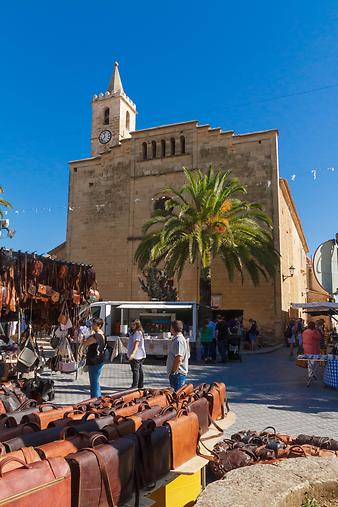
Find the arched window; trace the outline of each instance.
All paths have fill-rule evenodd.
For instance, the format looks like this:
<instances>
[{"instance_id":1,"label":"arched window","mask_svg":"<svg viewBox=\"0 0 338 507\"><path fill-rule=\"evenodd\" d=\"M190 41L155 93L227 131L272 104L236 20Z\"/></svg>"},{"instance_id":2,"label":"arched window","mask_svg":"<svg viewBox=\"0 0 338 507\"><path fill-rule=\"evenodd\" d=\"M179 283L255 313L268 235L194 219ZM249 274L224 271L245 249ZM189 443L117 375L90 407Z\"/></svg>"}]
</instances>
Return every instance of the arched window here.
<instances>
[{"instance_id":1,"label":"arched window","mask_svg":"<svg viewBox=\"0 0 338 507\"><path fill-rule=\"evenodd\" d=\"M156 158L156 152L157 150L156 141L152 141L152 158Z\"/></svg>"},{"instance_id":2,"label":"arched window","mask_svg":"<svg viewBox=\"0 0 338 507\"><path fill-rule=\"evenodd\" d=\"M181 135L180 140L181 154L184 154L185 152L185 138L186 137L182 136Z\"/></svg>"},{"instance_id":3,"label":"arched window","mask_svg":"<svg viewBox=\"0 0 338 507\"><path fill-rule=\"evenodd\" d=\"M161 156L164 157L166 156L166 142L165 140L161 140Z\"/></svg>"},{"instance_id":4,"label":"arched window","mask_svg":"<svg viewBox=\"0 0 338 507\"><path fill-rule=\"evenodd\" d=\"M147 144L145 141L142 145L142 156L143 160L147 160Z\"/></svg>"},{"instance_id":5,"label":"arched window","mask_svg":"<svg viewBox=\"0 0 338 507\"><path fill-rule=\"evenodd\" d=\"M126 128L129 132L130 128L130 115L129 111L126 111Z\"/></svg>"},{"instance_id":6,"label":"arched window","mask_svg":"<svg viewBox=\"0 0 338 507\"><path fill-rule=\"evenodd\" d=\"M171 138L170 140L171 148L171 155L175 155L175 138Z\"/></svg>"},{"instance_id":7,"label":"arched window","mask_svg":"<svg viewBox=\"0 0 338 507\"><path fill-rule=\"evenodd\" d=\"M109 108L106 108L104 111L104 124L107 125L109 124L109 118L110 112Z\"/></svg>"}]
</instances>

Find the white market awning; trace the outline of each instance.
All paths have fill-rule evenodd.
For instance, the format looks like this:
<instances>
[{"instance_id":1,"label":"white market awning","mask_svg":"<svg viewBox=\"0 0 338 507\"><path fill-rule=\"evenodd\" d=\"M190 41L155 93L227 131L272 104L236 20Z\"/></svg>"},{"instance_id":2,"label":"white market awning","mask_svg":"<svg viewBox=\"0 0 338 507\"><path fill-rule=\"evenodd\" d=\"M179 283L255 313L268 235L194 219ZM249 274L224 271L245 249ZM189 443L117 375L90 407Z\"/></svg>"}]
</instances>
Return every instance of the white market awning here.
<instances>
[{"instance_id":1,"label":"white market awning","mask_svg":"<svg viewBox=\"0 0 338 507\"><path fill-rule=\"evenodd\" d=\"M326 311L324 312L326 312L330 310L334 312L334 311L338 311L338 303L332 302L313 302L309 303L293 303L290 308L297 309L310 310L314 312Z\"/></svg>"},{"instance_id":2,"label":"white market awning","mask_svg":"<svg viewBox=\"0 0 338 507\"><path fill-rule=\"evenodd\" d=\"M127 304L122 304L116 307L119 309L127 310L132 309L150 309L171 310L175 310L192 309L193 305L191 304L178 304L160 303L158 304L154 303L125 303Z\"/></svg>"}]
</instances>

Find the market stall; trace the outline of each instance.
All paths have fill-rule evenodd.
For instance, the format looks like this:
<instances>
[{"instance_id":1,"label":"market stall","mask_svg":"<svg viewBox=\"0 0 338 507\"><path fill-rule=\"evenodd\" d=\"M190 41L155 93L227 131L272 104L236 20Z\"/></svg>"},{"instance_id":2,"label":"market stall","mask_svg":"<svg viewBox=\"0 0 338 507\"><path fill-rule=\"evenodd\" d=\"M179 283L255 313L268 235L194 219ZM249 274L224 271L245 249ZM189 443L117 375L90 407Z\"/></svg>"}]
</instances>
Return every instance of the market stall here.
<instances>
[{"instance_id":1,"label":"market stall","mask_svg":"<svg viewBox=\"0 0 338 507\"><path fill-rule=\"evenodd\" d=\"M43 350L38 346L37 335L51 335L54 329L59 328L58 344L63 347L63 357L58 354L50 366L57 371L69 371L71 362L73 370L76 370L74 355L76 355L76 346L71 347L72 343L76 344L80 305L91 301L90 297L96 297L96 287L95 272L92 266L53 259L48 256L42 256L32 253L0 249L0 348L2 371L1 378L5 379L11 368L11 374L16 373L26 374L37 371L43 361Z\"/></svg>"},{"instance_id":2,"label":"market stall","mask_svg":"<svg viewBox=\"0 0 338 507\"><path fill-rule=\"evenodd\" d=\"M145 348L148 356L166 356L168 353L171 335L170 334L171 322L176 319L184 321L184 334L193 350L196 346L198 324L198 306L196 302L187 302L183 301L169 302L153 301L149 302L127 301L104 301L90 304L90 311L91 317L99 317L103 319L105 323L105 332L108 342L117 344L119 354L125 354L128 342L128 332L130 323L135 319L140 319L145 333ZM81 311L85 314L88 311L85 309Z\"/></svg>"}]
</instances>

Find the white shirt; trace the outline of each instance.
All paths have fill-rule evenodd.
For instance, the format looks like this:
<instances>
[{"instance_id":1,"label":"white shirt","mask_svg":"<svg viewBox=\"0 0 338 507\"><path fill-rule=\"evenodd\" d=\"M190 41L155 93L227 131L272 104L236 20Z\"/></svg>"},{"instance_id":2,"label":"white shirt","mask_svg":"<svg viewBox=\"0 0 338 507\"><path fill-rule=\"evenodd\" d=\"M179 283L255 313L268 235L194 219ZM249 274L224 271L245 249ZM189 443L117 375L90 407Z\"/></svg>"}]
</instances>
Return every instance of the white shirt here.
<instances>
[{"instance_id":1,"label":"white shirt","mask_svg":"<svg viewBox=\"0 0 338 507\"><path fill-rule=\"evenodd\" d=\"M138 342L138 346L135 353L134 358L136 360L140 360L145 358L146 354L144 344L144 337L142 332L138 330L137 330L132 334L130 335L128 343L128 350L127 354L128 358L130 357L133 352L135 343Z\"/></svg>"}]
</instances>

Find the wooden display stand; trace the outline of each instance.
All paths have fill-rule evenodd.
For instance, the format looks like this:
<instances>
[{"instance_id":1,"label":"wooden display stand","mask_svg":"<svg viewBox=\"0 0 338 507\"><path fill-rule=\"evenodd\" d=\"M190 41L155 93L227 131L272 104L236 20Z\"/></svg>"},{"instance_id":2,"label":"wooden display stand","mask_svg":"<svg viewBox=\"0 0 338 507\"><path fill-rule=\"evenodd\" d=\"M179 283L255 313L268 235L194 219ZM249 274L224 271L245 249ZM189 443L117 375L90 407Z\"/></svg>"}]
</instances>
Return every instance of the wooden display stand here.
<instances>
[{"instance_id":1,"label":"wooden display stand","mask_svg":"<svg viewBox=\"0 0 338 507\"><path fill-rule=\"evenodd\" d=\"M140 507L184 507L193 506L196 500L206 485L205 477L208 460L199 456L197 456L172 471L166 476L157 482L156 487L150 491L142 491L140 497ZM206 434L200 439L208 449L212 449L216 443L225 437L212 425ZM224 430L228 428L234 424L236 417L233 412L229 412L223 420L217 421L217 424ZM201 453L206 455L211 454L202 446L200 446ZM133 502L128 502L127 507L132 506Z\"/></svg>"}]
</instances>

